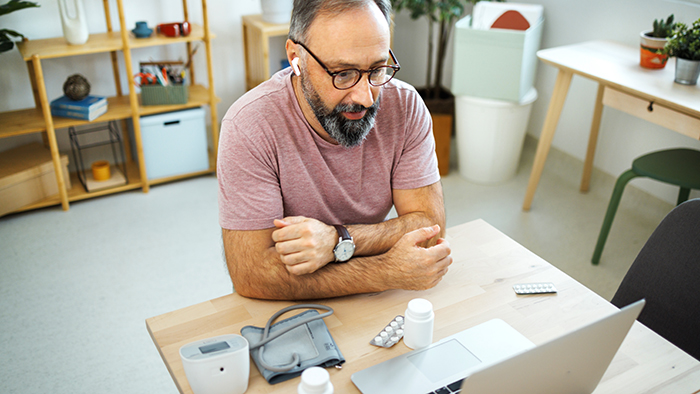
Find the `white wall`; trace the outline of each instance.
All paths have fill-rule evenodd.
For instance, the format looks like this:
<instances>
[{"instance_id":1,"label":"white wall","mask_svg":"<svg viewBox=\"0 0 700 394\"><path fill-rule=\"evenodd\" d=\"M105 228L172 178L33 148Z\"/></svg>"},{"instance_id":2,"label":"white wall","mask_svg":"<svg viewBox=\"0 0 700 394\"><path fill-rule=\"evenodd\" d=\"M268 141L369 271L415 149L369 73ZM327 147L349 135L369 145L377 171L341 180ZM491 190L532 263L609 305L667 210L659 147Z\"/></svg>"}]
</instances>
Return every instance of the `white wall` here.
<instances>
[{"instance_id":1,"label":"white wall","mask_svg":"<svg viewBox=\"0 0 700 394\"><path fill-rule=\"evenodd\" d=\"M700 18L700 5L678 0L519 0L520 2L544 5L546 18L541 48L547 48L598 39L614 40L637 47L639 32L650 28L652 21L675 13L676 20L689 23ZM208 0L211 30L217 36L213 43L214 77L216 93L222 100L217 108L220 119L231 104L245 92L245 81L242 42L241 15L260 13L260 0ZM652 150L673 147L690 147L700 149L700 142L609 108L605 108L594 166L616 176L628 168L635 157ZM574 77L553 144L558 148L580 159L584 157L597 85L593 82L579 77ZM43 61L48 97L52 99L62 94L62 85L67 76L80 71L92 83L92 94L115 95L109 54L98 54ZM417 86L424 85L427 22L413 21L403 12L396 16L394 48L403 67L398 77ZM25 65L17 50L0 54L0 111L32 107L34 103ZM1 27L19 31L32 39L63 36L56 0L40 1L42 8L22 10L0 18ZM145 20L150 25L183 20L181 2L170 0L124 0L126 23L130 30L137 21ZM528 129L529 135L539 136L556 76L555 68L539 64L536 83L539 97L534 106ZM131 52L135 67L140 60L186 57L184 44L159 48L138 49ZM84 0L91 34L106 31L102 1ZM677 189L657 182L642 179L632 181L635 185L670 202L675 202ZM0 151L32 140L41 139L37 134L0 140ZM198 82L207 84L203 47L199 49L195 62ZM202 23L200 2L189 0L191 22ZM59 139L61 150L70 151L66 133L60 132ZM116 2L111 2L112 24L118 29ZM445 85L449 86L451 78L451 56L446 70ZM273 43L273 50L282 51L283 42ZM126 80L122 78L123 90L127 91ZM120 66L123 72L123 59L120 54Z\"/></svg>"}]
</instances>

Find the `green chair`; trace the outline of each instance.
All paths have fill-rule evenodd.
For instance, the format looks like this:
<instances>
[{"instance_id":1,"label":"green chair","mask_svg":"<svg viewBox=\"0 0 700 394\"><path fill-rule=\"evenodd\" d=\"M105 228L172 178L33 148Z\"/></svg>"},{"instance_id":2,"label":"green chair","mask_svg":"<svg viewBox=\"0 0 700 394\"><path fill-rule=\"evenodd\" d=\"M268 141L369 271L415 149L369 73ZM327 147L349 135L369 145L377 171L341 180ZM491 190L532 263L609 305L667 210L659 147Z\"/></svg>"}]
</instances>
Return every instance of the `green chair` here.
<instances>
[{"instance_id":1,"label":"green chair","mask_svg":"<svg viewBox=\"0 0 700 394\"><path fill-rule=\"evenodd\" d=\"M687 201L691 189L700 189L700 151L680 148L653 152L639 157L633 161L631 169L626 171L618 178L611 197L594 252L592 259L592 264L598 264L623 192L627 183L634 178L642 176L675 185L680 186L680 191L678 196L677 205Z\"/></svg>"}]
</instances>

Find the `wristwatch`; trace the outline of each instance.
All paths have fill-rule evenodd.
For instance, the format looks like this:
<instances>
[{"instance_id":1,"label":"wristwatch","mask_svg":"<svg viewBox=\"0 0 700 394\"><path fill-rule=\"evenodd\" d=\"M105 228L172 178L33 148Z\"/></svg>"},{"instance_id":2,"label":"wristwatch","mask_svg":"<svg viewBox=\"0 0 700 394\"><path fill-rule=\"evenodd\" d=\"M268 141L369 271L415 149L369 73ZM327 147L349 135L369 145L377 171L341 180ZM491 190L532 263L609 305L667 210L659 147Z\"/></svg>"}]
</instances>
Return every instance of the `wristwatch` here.
<instances>
[{"instance_id":1,"label":"wristwatch","mask_svg":"<svg viewBox=\"0 0 700 394\"><path fill-rule=\"evenodd\" d=\"M355 245L353 239L350 235L348 231L344 226L340 225L334 225L337 231L339 236L339 240L333 251L335 256L335 262L347 262L352 257L355 250Z\"/></svg>"}]
</instances>

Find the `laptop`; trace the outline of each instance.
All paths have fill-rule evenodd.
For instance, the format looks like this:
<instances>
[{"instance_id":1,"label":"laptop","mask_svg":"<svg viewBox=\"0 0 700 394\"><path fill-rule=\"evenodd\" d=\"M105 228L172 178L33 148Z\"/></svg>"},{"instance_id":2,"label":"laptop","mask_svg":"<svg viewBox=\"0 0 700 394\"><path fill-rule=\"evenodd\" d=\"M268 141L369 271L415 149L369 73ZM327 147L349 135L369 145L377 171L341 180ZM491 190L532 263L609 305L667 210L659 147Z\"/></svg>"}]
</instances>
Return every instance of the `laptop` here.
<instances>
[{"instance_id":1,"label":"laptop","mask_svg":"<svg viewBox=\"0 0 700 394\"><path fill-rule=\"evenodd\" d=\"M536 346L516 330L500 319L491 320L441 340L424 349L412 351L355 373L351 377L352 382L364 394L404 393L426 394L430 393L445 394L454 392L467 393L499 393L516 392L520 394L590 394L597 386L645 303L641 300L610 315L546 343Z\"/></svg>"}]
</instances>

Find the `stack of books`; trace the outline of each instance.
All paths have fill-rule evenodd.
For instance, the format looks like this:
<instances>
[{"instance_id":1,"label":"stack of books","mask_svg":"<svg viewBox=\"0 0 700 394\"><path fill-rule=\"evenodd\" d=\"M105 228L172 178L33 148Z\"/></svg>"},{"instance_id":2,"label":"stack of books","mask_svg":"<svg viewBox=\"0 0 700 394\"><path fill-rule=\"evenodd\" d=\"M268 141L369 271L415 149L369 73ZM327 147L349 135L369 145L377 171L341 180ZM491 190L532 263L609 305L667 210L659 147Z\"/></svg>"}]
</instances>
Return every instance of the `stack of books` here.
<instances>
[{"instance_id":1,"label":"stack of books","mask_svg":"<svg viewBox=\"0 0 700 394\"><path fill-rule=\"evenodd\" d=\"M52 115L57 116L91 121L107 112L107 101L105 97L89 95L82 100L73 100L65 96L63 96L51 102L50 106Z\"/></svg>"}]
</instances>

